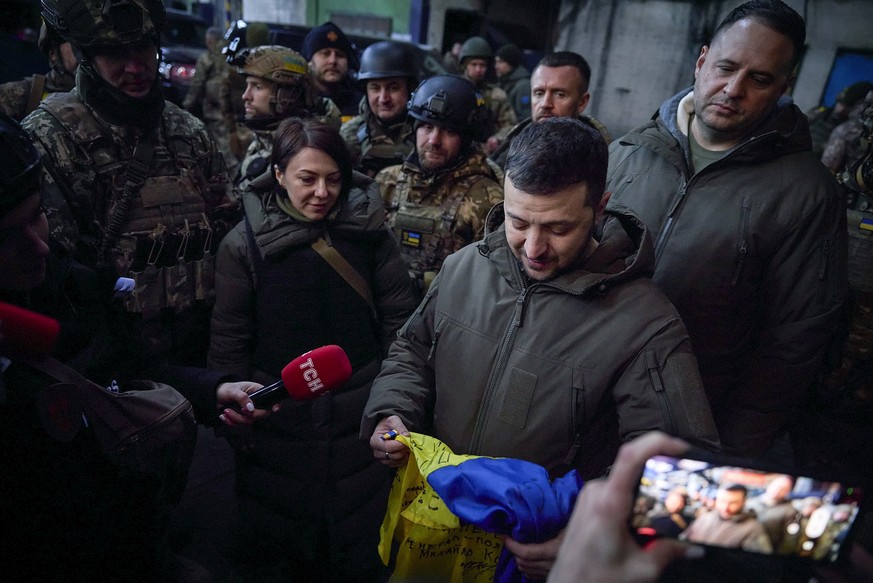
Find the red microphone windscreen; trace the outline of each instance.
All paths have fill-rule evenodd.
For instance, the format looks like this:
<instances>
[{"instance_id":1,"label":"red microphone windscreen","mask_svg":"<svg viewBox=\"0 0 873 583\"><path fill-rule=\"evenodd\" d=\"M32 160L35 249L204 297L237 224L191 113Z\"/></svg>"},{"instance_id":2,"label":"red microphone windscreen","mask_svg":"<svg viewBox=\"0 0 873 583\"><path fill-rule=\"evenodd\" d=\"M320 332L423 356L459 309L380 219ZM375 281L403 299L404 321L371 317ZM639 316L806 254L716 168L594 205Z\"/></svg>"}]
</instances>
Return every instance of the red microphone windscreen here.
<instances>
[{"instance_id":1,"label":"red microphone windscreen","mask_svg":"<svg viewBox=\"0 0 873 583\"><path fill-rule=\"evenodd\" d=\"M351 363L343 349L337 345L326 345L308 352L296 358L282 369L282 380L291 398L295 400L304 400L311 399L329 391L339 388L350 378L352 371Z\"/></svg>"},{"instance_id":2,"label":"red microphone windscreen","mask_svg":"<svg viewBox=\"0 0 873 583\"><path fill-rule=\"evenodd\" d=\"M57 320L8 303L0 302L0 345L7 346L18 352L28 354L42 354L50 352L60 331L60 325Z\"/></svg>"}]
</instances>

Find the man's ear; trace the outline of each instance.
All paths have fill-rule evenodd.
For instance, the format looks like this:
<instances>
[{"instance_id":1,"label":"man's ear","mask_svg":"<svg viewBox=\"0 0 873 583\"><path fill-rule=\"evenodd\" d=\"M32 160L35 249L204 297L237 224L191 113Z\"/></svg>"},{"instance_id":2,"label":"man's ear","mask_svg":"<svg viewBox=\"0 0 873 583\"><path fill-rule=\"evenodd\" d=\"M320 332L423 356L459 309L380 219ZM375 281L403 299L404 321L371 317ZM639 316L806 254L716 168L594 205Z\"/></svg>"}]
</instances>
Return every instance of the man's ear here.
<instances>
[{"instance_id":1,"label":"man's ear","mask_svg":"<svg viewBox=\"0 0 873 583\"><path fill-rule=\"evenodd\" d=\"M787 78L782 88L781 96L787 93L793 84L796 79L797 68L795 68Z\"/></svg>"},{"instance_id":2,"label":"man's ear","mask_svg":"<svg viewBox=\"0 0 873 583\"><path fill-rule=\"evenodd\" d=\"M580 101L579 105L577 109L577 114L583 113L586 108L590 98L590 93L586 92Z\"/></svg>"},{"instance_id":3,"label":"man's ear","mask_svg":"<svg viewBox=\"0 0 873 583\"><path fill-rule=\"evenodd\" d=\"M695 80L698 74L706 59L708 51L708 46L704 45L702 47L695 66Z\"/></svg>"},{"instance_id":4,"label":"man's ear","mask_svg":"<svg viewBox=\"0 0 873 583\"><path fill-rule=\"evenodd\" d=\"M606 206L611 196L611 191L605 191L596 209L595 216L595 224L600 224L603 218Z\"/></svg>"}]
</instances>

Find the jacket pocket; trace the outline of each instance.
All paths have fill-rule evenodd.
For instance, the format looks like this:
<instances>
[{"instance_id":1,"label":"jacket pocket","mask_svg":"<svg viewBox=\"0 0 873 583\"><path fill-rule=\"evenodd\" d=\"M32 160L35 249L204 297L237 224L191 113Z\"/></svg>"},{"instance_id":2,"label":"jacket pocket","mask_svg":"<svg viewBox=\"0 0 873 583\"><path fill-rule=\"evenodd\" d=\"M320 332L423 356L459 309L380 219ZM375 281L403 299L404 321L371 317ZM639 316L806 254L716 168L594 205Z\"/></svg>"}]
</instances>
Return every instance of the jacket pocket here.
<instances>
[{"instance_id":1,"label":"jacket pocket","mask_svg":"<svg viewBox=\"0 0 873 583\"><path fill-rule=\"evenodd\" d=\"M731 286L736 287L741 278L742 278L749 252L749 228L751 209L751 202L747 196L743 201L741 210L740 229L740 237L737 249L737 259L735 271Z\"/></svg>"},{"instance_id":2,"label":"jacket pocket","mask_svg":"<svg viewBox=\"0 0 873 583\"><path fill-rule=\"evenodd\" d=\"M499 419L513 427L523 429L527 422L537 383L538 376L522 369L513 367L510 371L500 408L498 414Z\"/></svg>"},{"instance_id":3,"label":"jacket pocket","mask_svg":"<svg viewBox=\"0 0 873 583\"><path fill-rule=\"evenodd\" d=\"M573 462L577 455L582 443L583 426L587 425L587 410L586 395L584 390L582 372L573 370L570 400L571 421L570 432L571 446L563 460L565 465L570 466Z\"/></svg>"},{"instance_id":4,"label":"jacket pocket","mask_svg":"<svg viewBox=\"0 0 873 583\"><path fill-rule=\"evenodd\" d=\"M654 350L646 350L644 354L649 380L657 398L665 428L667 433L673 435L677 435L677 427L670 406L662 376L661 368L658 362L657 356Z\"/></svg>"}]
</instances>

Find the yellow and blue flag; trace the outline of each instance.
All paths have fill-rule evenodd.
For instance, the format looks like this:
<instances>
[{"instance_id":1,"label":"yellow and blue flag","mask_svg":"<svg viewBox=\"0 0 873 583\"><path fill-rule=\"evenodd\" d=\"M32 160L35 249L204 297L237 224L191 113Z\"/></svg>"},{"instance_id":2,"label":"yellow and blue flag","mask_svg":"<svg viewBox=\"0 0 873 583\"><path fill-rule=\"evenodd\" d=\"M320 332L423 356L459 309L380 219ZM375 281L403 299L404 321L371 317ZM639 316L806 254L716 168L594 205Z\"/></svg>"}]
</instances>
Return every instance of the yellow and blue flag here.
<instances>
[{"instance_id":1,"label":"yellow and blue flag","mask_svg":"<svg viewBox=\"0 0 873 583\"><path fill-rule=\"evenodd\" d=\"M522 543L544 542L555 537L566 525L583 482L574 470L552 482L544 467L523 460L456 454L440 441L430 436L413 433L408 437L396 437L410 448L410 461L398 471L389 500L389 505L383 525L380 552L384 563L388 565L393 539L396 550L396 564L391 581L439 581L489 583L494 580L503 583L526 581L515 565L514 557L503 549L502 536L508 535Z\"/></svg>"}]
</instances>

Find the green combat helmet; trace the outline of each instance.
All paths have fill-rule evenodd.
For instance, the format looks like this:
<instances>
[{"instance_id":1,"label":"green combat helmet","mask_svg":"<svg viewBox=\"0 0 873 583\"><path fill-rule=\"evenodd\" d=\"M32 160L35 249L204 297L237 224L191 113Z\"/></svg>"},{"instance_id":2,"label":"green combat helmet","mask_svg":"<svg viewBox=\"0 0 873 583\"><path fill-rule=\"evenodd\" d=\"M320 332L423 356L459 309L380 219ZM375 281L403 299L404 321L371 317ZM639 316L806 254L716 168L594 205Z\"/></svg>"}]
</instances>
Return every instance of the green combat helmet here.
<instances>
[{"instance_id":1,"label":"green combat helmet","mask_svg":"<svg viewBox=\"0 0 873 583\"><path fill-rule=\"evenodd\" d=\"M493 57L493 52L489 44L486 39L480 36L475 36L466 40L463 45L459 55L459 59L462 65L466 59L473 58L480 58L490 62Z\"/></svg>"},{"instance_id":2,"label":"green combat helmet","mask_svg":"<svg viewBox=\"0 0 873 583\"><path fill-rule=\"evenodd\" d=\"M297 52L281 45L268 45L244 49L237 54L230 63L238 68L240 75L259 77L275 83L278 87L271 101L277 116L286 117L298 114L311 115L316 103L316 93L308 72L308 62Z\"/></svg>"},{"instance_id":3,"label":"green combat helmet","mask_svg":"<svg viewBox=\"0 0 873 583\"><path fill-rule=\"evenodd\" d=\"M86 51L107 47L137 44L149 38L159 47L159 37L165 21L165 9L161 0L41 0L42 14L46 24L64 39L80 50Z\"/></svg>"},{"instance_id":4,"label":"green combat helmet","mask_svg":"<svg viewBox=\"0 0 873 583\"><path fill-rule=\"evenodd\" d=\"M469 140L482 141L487 138L489 114L484 99L471 81L454 75L438 75L425 80L416 88L407 106L409 116L419 121L448 129L457 133Z\"/></svg>"}]
</instances>

